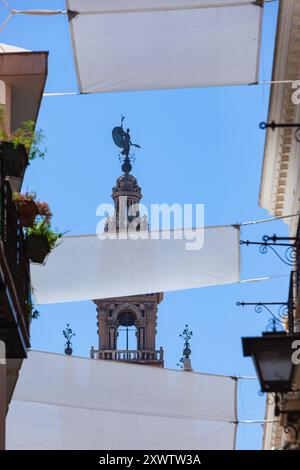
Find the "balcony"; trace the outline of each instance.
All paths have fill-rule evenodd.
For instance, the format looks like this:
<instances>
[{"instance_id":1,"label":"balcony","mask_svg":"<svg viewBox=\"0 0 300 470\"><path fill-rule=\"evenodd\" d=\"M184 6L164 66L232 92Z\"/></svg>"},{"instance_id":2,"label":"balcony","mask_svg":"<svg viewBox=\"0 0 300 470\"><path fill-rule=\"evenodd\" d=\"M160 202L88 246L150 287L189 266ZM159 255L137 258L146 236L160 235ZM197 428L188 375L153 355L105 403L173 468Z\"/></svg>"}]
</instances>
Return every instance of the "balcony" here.
<instances>
[{"instance_id":1,"label":"balcony","mask_svg":"<svg viewBox=\"0 0 300 470\"><path fill-rule=\"evenodd\" d=\"M142 364L146 364L159 366L163 366L164 357L164 353L163 349L151 351L149 350L95 350L93 347L91 350L91 359L100 359L109 360Z\"/></svg>"},{"instance_id":2,"label":"balcony","mask_svg":"<svg viewBox=\"0 0 300 470\"><path fill-rule=\"evenodd\" d=\"M30 344L29 340L30 318L28 306L31 291L30 286L30 279L29 262L26 256L25 249L25 242L22 230L19 224L14 204L12 200L12 192L9 182L2 180L1 185L0 218L0 340L4 341L6 345L7 358L16 358L20 359L26 357L26 351Z\"/></svg>"}]
</instances>

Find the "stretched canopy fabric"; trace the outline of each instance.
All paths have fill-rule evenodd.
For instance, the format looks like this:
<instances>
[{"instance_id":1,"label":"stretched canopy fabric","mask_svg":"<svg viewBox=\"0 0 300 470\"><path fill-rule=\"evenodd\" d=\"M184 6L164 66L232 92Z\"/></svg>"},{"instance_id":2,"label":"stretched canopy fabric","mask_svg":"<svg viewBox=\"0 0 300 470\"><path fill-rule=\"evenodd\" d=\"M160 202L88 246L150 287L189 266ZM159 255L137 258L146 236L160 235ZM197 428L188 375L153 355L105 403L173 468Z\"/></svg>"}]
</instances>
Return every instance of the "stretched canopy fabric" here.
<instances>
[{"instance_id":1,"label":"stretched canopy fabric","mask_svg":"<svg viewBox=\"0 0 300 470\"><path fill-rule=\"evenodd\" d=\"M163 369L146 366L83 358L32 351L24 361L7 417L7 449L45 450L84 449L94 450L101 449L162 449L203 449L211 450L218 449L233 450L235 445L236 420L236 380L229 377Z\"/></svg>"},{"instance_id":2,"label":"stretched canopy fabric","mask_svg":"<svg viewBox=\"0 0 300 470\"><path fill-rule=\"evenodd\" d=\"M173 88L250 84L258 81L260 41L263 6L263 1L255 2L251 0L67 0L71 37L80 92L87 93Z\"/></svg>"},{"instance_id":3,"label":"stretched canopy fabric","mask_svg":"<svg viewBox=\"0 0 300 470\"><path fill-rule=\"evenodd\" d=\"M203 239L203 247L186 238L176 239L174 234L172 239L163 239L164 232L158 232L159 239L117 239L99 238L95 235L85 236L64 237L61 245L51 252L45 265L31 264L31 278L36 302L40 304L97 299L178 290L213 285L233 283L240 281L239 264L239 229L235 226L221 226L198 229L185 233L185 237L193 235L199 242Z\"/></svg>"}]
</instances>

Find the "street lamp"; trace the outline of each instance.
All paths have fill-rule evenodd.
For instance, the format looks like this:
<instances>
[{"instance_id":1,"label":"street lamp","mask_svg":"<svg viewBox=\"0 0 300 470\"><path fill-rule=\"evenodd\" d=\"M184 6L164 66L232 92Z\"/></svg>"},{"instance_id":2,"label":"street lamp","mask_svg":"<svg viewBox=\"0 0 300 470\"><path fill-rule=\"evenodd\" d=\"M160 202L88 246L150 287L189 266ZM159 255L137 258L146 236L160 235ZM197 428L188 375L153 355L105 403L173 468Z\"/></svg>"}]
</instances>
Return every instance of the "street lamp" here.
<instances>
[{"instance_id":1,"label":"street lamp","mask_svg":"<svg viewBox=\"0 0 300 470\"><path fill-rule=\"evenodd\" d=\"M262 392L272 393L286 393L292 391L293 380L295 371L295 365L292 360L292 356L294 351L293 345L294 341L300 340L300 335L290 335L283 332L273 332L271 333L263 333L263 336L259 337L242 338L244 356L251 356L255 366L260 383Z\"/></svg>"},{"instance_id":2,"label":"street lamp","mask_svg":"<svg viewBox=\"0 0 300 470\"><path fill-rule=\"evenodd\" d=\"M278 417L282 414L282 424L284 427L284 431L288 433L293 432L294 436L293 444L298 446L298 442L300 429L300 416L299 405L296 405L296 409L288 407L284 408L280 405L284 402L283 398L285 393L297 391L294 382L295 372L298 356L297 352L300 342L300 335L288 334L284 332L266 332L260 337L242 338L244 356L251 356L255 366L260 383L262 392L274 393L274 415ZM295 360L293 362L293 353L296 352Z\"/></svg>"}]
</instances>

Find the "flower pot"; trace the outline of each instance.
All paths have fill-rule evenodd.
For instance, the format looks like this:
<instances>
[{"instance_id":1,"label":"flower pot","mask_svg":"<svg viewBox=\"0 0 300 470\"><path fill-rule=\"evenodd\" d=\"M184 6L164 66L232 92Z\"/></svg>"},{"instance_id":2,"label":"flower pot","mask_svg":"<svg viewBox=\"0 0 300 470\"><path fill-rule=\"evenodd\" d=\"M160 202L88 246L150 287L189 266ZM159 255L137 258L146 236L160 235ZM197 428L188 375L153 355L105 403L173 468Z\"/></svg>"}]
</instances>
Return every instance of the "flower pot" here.
<instances>
[{"instance_id":1,"label":"flower pot","mask_svg":"<svg viewBox=\"0 0 300 470\"><path fill-rule=\"evenodd\" d=\"M17 213L20 223L22 227L32 227L34 223L36 217L38 213L38 208L35 202L33 201L23 201L21 202L17 202L16 205L17 209Z\"/></svg>"},{"instance_id":2,"label":"flower pot","mask_svg":"<svg viewBox=\"0 0 300 470\"><path fill-rule=\"evenodd\" d=\"M44 235L40 235L32 234L27 237L26 241L27 247L27 252L29 260L35 263L43 264L47 255L49 254L50 250L49 244L47 239Z\"/></svg>"},{"instance_id":3,"label":"flower pot","mask_svg":"<svg viewBox=\"0 0 300 470\"><path fill-rule=\"evenodd\" d=\"M25 170L28 164L28 156L26 150L24 146L20 144L16 146L11 142L0 142L0 163L2 167L4 177L5 176L23 178L24 176Z\"/></svg>"}]
</instances>

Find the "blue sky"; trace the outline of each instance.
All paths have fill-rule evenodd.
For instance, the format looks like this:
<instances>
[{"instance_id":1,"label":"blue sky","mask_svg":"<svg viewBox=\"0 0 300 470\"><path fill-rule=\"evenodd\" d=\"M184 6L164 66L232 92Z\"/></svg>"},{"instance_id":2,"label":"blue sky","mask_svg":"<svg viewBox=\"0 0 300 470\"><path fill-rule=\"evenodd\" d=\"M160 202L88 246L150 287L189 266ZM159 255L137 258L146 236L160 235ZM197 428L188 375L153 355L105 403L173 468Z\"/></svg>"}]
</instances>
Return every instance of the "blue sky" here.
<instances>
[{"instance_id":1,"label":"blue sky","mask_svg":"<svg viewBox=\"0 0 300 470\"><path fill-rule=\"evenodd\" d=\"M34 190L42 200L48 201L54 214L53 224L62 231L70 230L72 234L94 233L98 221L95 212L99 203L110 202L111 189L121 172L116 148L111 138L111 129L119 123L121 114L126 114L126 123L132 130L132 139L143 147L138 153L133 172L143 190L143 203L205 203L205 225L229 224L267 217L266 211L258 207L258 195L265 134L257 125L267 117L269 85L155 91L57 97L44 97L37 125L46 133L48 152L46 160L33 162L27 171L24 189ZM236 301L287 301L289 269L272 255L259 255L256 247L242 248L242 278L250 278L271 275L283 276L270 281L167 293L159 308L157 345L165 348L166 367L174 368L181 355L182 343L178 336L187 322L194 333L192 344L192 363L195 370L234 375L255 375L252 362L242 356L241 337L261 334L265 327L268 317L254 313L251 308L243 309L236 307ZM0 41L29 49L49 51L49 72L46 89L50 92L76 91L76 82L66 17L32 17L20 15L12 19L0 35ZM68 321L76 333L74 340L74 354L88 356L91 345L97 346L96 310L92 302L40 306L41 317L32 323L32 348L62 353L64 345L62 331ZM261 72L260 80L270 80L277 10L277 2L266 4L263 29ZM264 399L258 395L259 387L257 381L242 381L239 390L239 419L264 419ZM239 425L238 449L261 449L262 431L261 425ZM242 237L259 241L264 234L287 234L287 225L280 221L242 228ZM16 1L10 0L11 6L15 8L65 9L63 1L56 0ZM1 8L0 17L4 18L4 8Z\"/></svg>"}]
</instances>

